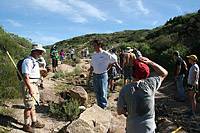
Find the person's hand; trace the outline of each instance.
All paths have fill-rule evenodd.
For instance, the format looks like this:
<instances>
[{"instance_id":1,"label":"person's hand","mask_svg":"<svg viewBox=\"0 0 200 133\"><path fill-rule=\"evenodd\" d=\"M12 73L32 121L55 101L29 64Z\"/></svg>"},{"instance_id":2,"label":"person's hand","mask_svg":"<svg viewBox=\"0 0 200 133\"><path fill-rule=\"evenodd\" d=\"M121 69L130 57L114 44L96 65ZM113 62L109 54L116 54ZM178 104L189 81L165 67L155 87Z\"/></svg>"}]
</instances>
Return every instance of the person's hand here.
<instances>
[{"instance_id":1,"label":"person's hand","mask_svg":"<svg viewBox=\"0 0 200 133\"><path fill-rule=\"evenodd\" d=\"M91 78L91 74L89 74L88 79L90 82Z\"/></svg>"},{"instance_id":2,"label":"person's hand","mask_svg":"<svg viewBox=\"0 0 200 133\"><path fill-rule=\"evenodd\" d=\"M145 63L145 64L149 64L153 62L146 57L139 57L139 60Z\"/></svg>"},{"instance_id":3,"label":"person's hand","mask_svg":"<svg viewBox=\"0 0 200 133\"><path fill-rule=\"evenodd\" d=\"M41 68L40 71L42 73L47 73L47 69L45 68Z\"/></svg>"},{"instance_id":4,"label":"person's hand","mask_svg":"<svg viewBox=\"0 0 200 133\"><path fill-rule=\"evenodd\" d=\"M29 92L32 97L34 93L33 89L30 89Z\"/></svg>"}]
</instances>

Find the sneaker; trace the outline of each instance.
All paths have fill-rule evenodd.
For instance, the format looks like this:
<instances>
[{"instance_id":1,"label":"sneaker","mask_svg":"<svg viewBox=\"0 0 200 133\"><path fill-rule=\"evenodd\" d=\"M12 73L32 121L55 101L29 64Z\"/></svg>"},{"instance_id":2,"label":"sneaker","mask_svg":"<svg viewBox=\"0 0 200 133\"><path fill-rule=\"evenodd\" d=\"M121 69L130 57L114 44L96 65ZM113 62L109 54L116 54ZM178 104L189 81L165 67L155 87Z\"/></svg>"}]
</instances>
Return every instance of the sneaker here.
<instances>
[{"instance_id":1,"label":"sneaker","mask_svg":"<svg viewBox=\"0 0 200 133\"><path fill-rule=\"evenodd\" d=\"M44 87L43 84L40 84L40 86L43 90Z\"/></svg>"},{"instance_id":2,"label":"sneaker","mask_svg":"<svg viewBox=\"0 0 200 133\"><path fill-rule=\"evenodd\" d=\"M117 91L115 90L110 91L113 93L117 93Z\"/></svg>"},{"instance_id":3,"label":"sneaker","mask_svg":"<svg viewBox=\"0 0 200 133\"><path fill-rule=\"evenodd\" d=\"M42 128L46 125L38 121L36 122L32 122L32 123L31 127L36 128Z\"/></svg>"},{"instance_id":4,"label":"sneaker","mask_svg":"<svg viewBox=\"0 0 200 133\"><path fill-rule=\"evenodd\" d=\"M34 132L33 127L32 129L30 125L25 125L24 124L23 129L25 132L34 133L35 131Z\"/></svg>"}]
</instances>

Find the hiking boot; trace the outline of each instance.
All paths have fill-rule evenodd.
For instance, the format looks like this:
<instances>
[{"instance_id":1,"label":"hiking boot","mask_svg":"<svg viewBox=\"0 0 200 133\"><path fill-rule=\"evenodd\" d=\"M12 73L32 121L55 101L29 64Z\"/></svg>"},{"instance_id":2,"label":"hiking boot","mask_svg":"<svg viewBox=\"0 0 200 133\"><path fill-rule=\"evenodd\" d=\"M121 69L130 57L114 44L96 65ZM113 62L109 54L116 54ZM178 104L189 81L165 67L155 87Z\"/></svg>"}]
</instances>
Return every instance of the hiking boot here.
<instances>
[{"instance_id":1,"label":"hiking boot","mask_svg":"<svg viewBox=\"0 0 200 133\"><path fill-rule=\"evenodd\" d=\"M112 90L112 93L117 93L117 91L116 90Z\"/></svg>"},{"instance_id":2,"label":"hiking boot","mask_svg":"<svg viewBox=\"0 0 200 133\"><path fill-rule=\"evenodd\" d=\"M43 84L40 84L40 86L43 90L44 88Z\"/></svg>"},{"instance_id":3,"label":"hiking boot","mask_svg":"<svg viewBox=\"0 0 200 133\"><path fill-rule=\"evenodd\" d=\"M46 125L38 121L36 122L32 122L32 123L31 127L36 128L42 128Z\"/></svg>"},{"instance_id":4,"label":"hiking boot","mask_svg":"<svg viewBox=\"0 0 200 133\"><path fill-rule=\"evenodd\" d=\"M25 132L34 133L35 131L34 132L33 127L32 129L30 125L25 125L24 124L23 129Z\"/></svg>"}]
</instances>

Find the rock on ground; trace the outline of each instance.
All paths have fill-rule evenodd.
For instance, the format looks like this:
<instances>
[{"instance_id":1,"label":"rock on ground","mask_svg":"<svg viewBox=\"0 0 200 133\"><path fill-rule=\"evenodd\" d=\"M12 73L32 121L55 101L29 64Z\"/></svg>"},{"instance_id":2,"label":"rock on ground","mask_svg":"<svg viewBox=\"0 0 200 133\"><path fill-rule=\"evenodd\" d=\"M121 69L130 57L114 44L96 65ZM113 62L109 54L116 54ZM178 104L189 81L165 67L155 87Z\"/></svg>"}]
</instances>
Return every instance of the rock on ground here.
<instances>
[{"instance_id":1,"label":"rock on ground","mask_svg":"<svg viewBox=\"0 0 200 133\"><path fill-rule=\"evenodd\" d=\"M96 105L93 105L93 106L87 109L81 114L79 118L67 127L66 132L72 133L76 133L74 131L78 131L81 130L83 132L95 133L104 133L108 132L110 127L111 121L112 116L110 112L108 111L103 110L103 109ZM80 123L81 122L83 123ZM81 126L78 126L79 125ZM73 129L73 132L72 130Z\"/></svg>"},{"instance_id":2,"label":"rock on ground","mask_svg":"<svg viewBox=\"0 0 200 133\"><path fill-rule=\"evenodd\" d=\"M70 97L75 99L79 101L81 105L85 105L86 104L88 99L88 95L84 88L80 86L75 86L69 91L70 93Z\"/></svg>"}]
</instances>

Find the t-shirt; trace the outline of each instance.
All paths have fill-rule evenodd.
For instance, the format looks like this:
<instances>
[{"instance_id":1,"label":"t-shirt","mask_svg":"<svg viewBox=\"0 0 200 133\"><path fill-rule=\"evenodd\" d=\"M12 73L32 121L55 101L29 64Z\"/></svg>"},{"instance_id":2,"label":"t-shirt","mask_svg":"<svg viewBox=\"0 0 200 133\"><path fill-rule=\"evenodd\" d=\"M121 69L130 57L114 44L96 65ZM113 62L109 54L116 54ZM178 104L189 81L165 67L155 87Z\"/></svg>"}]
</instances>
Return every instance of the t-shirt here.
<instances>
[{"instance_id":1,"label":"t-shirt","mask_svg":"<svg viewBox=\"0 0 200 133\"><path fill-rule=\"evenodd\" d=\"M53 49L52 54L55 54L55 57L52 58L57 59L58 59L58 51L54 50Z\"/></svg>"},{"instance_id":2,"label":"t-shirt","mask_svg":"<svg viewBox=\"0 0 200 133\"><path fill-rule=\"evenodd\" d=\"M85 52L86 55L89 55L89 51L87 49Z\"/></svg>"},{"instance_id":3,"label":"t-shirt","mask_svg":"<svg viewBox=\"0 0 200 133\"><path fill-rule=\"evenodd\" d=\"M194 84L195 85L199 84L198 83L199 77L199 68L197 64L196 63L190 68L188 78L188 84L192 85L192 82L194 78L194 72L197 72L197 78Z\"/></svg>"},{"instance_id":4,"label":"t-shirt","mask_svg":"<svg viewBox=\"0 0 200 133\"><path fill-rule=\"evenodd\" d=\"M38 82L39 78L40 80L40 75L39 64L36 59L29 55L28 54L27 58L25 58L22 64L22 74L27 74L29 75L29 79L31 83L34 82ZM30 78L35 78L33 79Z\"/></svg>"},{"instance_id":5,"label":"t-shirt","mask_svg":"<svg viewBox=\"0 0 200 133\"><path fill-rule=\"evenodd\" d=\"M185 72L184 68L182 67L184 67L184 63L182 58L180 57L178 57L175 65L175 75L177 71L177 66L181 66L181 69L179 75L186 73Z\"/></svg>"},{"instance_id":6,"label":"t-shirt","mask_svg":"<svg viewBox=\"0 0 200 133\"><path fill-rule=\"evenodd\" d=\"M71 49L71 54L74 54L74 49Z\"/></svg>"},{"instance_id":7,"label":"t-shirt","mask_svg":"<svg viewBox=\"0 0 200 133\"><path fill-rule=\"evenodd\" d=\"M60 52L60 55L64 57L64 52Z\"/></svg>"},{"instance_id":8,"label":"t-shirt","mask_svg":"<svg viewBox=\"0 0 200 133\"><path fill-rule=\"evenodd\" d=\"M124 67L127 66L133 66L134 64L134 59L136 58L135 55L136 54L131 53L127 53L124 55L123 62L125 62Z\"/></svg>"},{"instance_id":9,"label":"t-shirt","mask_svg":"<svg viewBox=\"0 0 200 133\"><path fill-rule=\"evenodd\" d=\"M158 89L160 86L162 81L160 76L156 76L154 77L150 77L146 79L131 83L123 87L120 92L118 101L117 106L121 108L126 108L128 115L126 123L127 131L129 133L135 133L133 132L142 133L151 133L155 130L156 126L155 121L155 112L154 108L155 104L154 97L155 93Z\"/></svg>"},{"instance_id":10,"label":"t-shirt","mask_svg":"<svg viewBox=\"0 0 200 133\"><path fill-rule=\"evenodd\" d=\"M109 64L111 64L117 62L116 58L112 56L109 52L102 50L101 52L97 53L95 52L92 56L91 63L90 61L90 66L92 66L94 70L92 71L96 74L101 74L107 72L107 68Z\"/></svg>"}]
</instances>

